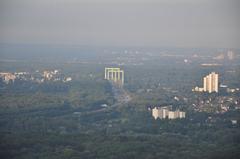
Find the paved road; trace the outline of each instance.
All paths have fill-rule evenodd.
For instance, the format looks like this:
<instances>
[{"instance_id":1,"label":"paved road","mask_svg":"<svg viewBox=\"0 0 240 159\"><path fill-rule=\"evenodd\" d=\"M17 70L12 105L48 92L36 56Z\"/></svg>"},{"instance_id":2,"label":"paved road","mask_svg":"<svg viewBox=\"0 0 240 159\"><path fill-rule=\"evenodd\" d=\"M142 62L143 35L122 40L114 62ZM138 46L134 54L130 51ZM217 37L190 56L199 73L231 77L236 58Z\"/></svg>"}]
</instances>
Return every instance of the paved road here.
<instances>
[{"instance_id":1,"label":"paved road","mask_svg":"<svg viewBox=\"0 0 240 159\"><path fill-rule=\"evenodd\" d=\"M117 85L112 84L112 86L114 97L117 101L116 105L117 103L121 104L128 103L131 99L130 95L128 94L126 90L124 90L124 88L116 86Z\"/></svg>"},{"instance_id":2,"label":"paved road","mask_svg":"<svg viewBox=\"0 0 240 159\"><path fill-rule=\"evenodd\" d=\"M84 113L85 115L89 115L92 114L106 111L111 110L111 108L117 107L122 105L125 104L127 104L130 100L131 102L131 97L124 88L116 86L117 85L112 84L112 86L114 97L116 100L116 102L112 105L109 107L104 107L96 110L90 111Z\"/></svg>"}]
</instances>

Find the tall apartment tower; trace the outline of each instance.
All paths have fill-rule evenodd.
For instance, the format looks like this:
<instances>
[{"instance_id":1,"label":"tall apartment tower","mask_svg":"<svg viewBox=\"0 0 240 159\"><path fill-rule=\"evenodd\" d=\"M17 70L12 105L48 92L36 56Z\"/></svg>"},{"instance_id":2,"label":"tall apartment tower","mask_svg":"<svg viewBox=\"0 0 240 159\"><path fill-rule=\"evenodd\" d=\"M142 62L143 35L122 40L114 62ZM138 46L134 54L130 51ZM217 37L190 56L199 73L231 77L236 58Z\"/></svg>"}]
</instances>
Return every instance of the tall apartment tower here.
<instances>
[{"instance_id":1,"label":"tall apartment tower","mask_svg":"<svg viewBox=\"0 0 240 159\"><path fill-rule=\"evenodd\" d=\"M214 92L218 92L218 81L219 75L217 73L213 72L212 73L208 75L203 78L203 88L204 92L208 92L210 93Z\"/></svg>"}]
</instances>

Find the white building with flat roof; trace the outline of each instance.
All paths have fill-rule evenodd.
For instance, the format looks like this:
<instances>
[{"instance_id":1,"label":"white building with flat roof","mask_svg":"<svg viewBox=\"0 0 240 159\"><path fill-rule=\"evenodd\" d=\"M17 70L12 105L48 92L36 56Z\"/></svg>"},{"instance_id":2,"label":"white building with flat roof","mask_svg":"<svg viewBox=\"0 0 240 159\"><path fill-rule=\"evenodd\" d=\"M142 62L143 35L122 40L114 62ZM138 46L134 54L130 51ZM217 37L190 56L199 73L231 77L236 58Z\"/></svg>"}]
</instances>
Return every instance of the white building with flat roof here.
<instances>
[{"instance_id":1,"label":"white building with flat roof","mask_svg":"<svg viewBox=\"0 0 240 159\"><path fill-rule=\"evenodd\" d=\"M209 92L210 93L214 92L218 92L218 81L219 75L217 73L213 72L212 73L208 75L203 78L203 87L205 92Z\"/></svg>"},{"instance_id":2,"label":"white building with flat roof","mask_svg":"<svg viewBox=\"0 0 240 159\"><path fill-rule=\"evenodd\" d=\"M152 116L153 116L155 120L159 117L159 111L157 107L156 107L152 109Z\"/></svg>"},{"instance_id":3,"label":"white building with flat roof","mask_svg":"<svg viewBox=\"0 0 240 159\"><path fill-rule=\"evenodd\" d=\"M173 111L169 111L168 114L168 119L175 119L176 117L175 112Z\"/></svg>"},{"instance_id":4,"label":"white building with flat roof","mask_svg":"<svg viewBox=\"0 0 240 159\"><path fill-rule=\"evenodd\" d=\"M153 116L155 120L159 118L160 119L170 119L185 118L186 116L186 112L185 112L178 110L174 111L170 111L168 107L154 107L152 110L152 116Z\"/></svg>"},{"instance_id":5,"label":"white building with flat roof","mask_svg":"<svg viewBox=\"0 0 240 159\"><path fill-rule=\"evenodd\" d=\"M203 88L199 87L195 87L193 90L193 91L202 92L210 92L208 93L216 92L216 93L218 92L219 84L218 85L219 81L219 74L215 73L216 72L211 72L211 73L204 77L203 80Z\"/></svg>"}]
</instances>

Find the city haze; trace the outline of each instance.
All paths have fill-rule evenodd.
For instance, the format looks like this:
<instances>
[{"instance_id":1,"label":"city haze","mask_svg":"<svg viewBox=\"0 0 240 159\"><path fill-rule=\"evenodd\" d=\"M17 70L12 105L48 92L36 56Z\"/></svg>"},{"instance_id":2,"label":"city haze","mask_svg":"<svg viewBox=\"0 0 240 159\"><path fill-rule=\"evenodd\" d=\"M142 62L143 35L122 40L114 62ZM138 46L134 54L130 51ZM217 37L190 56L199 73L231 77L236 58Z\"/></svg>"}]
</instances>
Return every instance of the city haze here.
<instances>
[{"instance_id":1,"label":"city haze","mask_svg":"<svg viewBox=\"0 0 240 159\"><path fill-rule=\"evenodd\" d=\"M60 0L0 0L0 142L0 159L26 159L30 158L53 159L155 159L159 158L168 159L238 159L240 155L240 42L239 1L234 0Z\"/></svg>"},{"instance_id":2,"label":"city haze","mask_svg":"<svg viewBox=\"0 0 240 159\"><path fill-rule=\"evenodd\" d=\"M240 31L239 33L240 23L238 18L240 3L236 0L213 0L209 1L205 0L201 1L179 0L170 1L164 0L157 1L153 0L148 1L142 0L138 1L136 0L124 1L116 0L112 1L106 0L99 1L93 0L67 0L44 0L40 1L24 0L20 1L14 0L0 1L0 43L29 44L53 44L76 45L88 45L135 46L148 46L161 47L165 46L178 47L191 47L238 48L240 39Z\"/></svg>"}]
</instances>

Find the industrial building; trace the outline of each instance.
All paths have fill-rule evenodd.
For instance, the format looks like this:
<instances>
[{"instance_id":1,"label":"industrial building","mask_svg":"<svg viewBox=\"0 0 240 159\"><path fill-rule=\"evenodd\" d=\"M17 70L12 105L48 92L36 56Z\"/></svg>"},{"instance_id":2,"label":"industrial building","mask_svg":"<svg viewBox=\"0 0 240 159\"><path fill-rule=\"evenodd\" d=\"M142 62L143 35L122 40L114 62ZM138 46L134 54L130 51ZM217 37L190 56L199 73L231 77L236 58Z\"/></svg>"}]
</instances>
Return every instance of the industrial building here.
<instances>
[{"instance_id":1,"label":"industrial building","mask_svg":"<svg viewBox=\"0 0 240 159\"><path fill-rule=\"evenodd\" d=\"M119 68L105 68L105 79L106 79L115 83L121 86L123 86L124 82L124 71Z\"/></svg>"}]
</instances>

